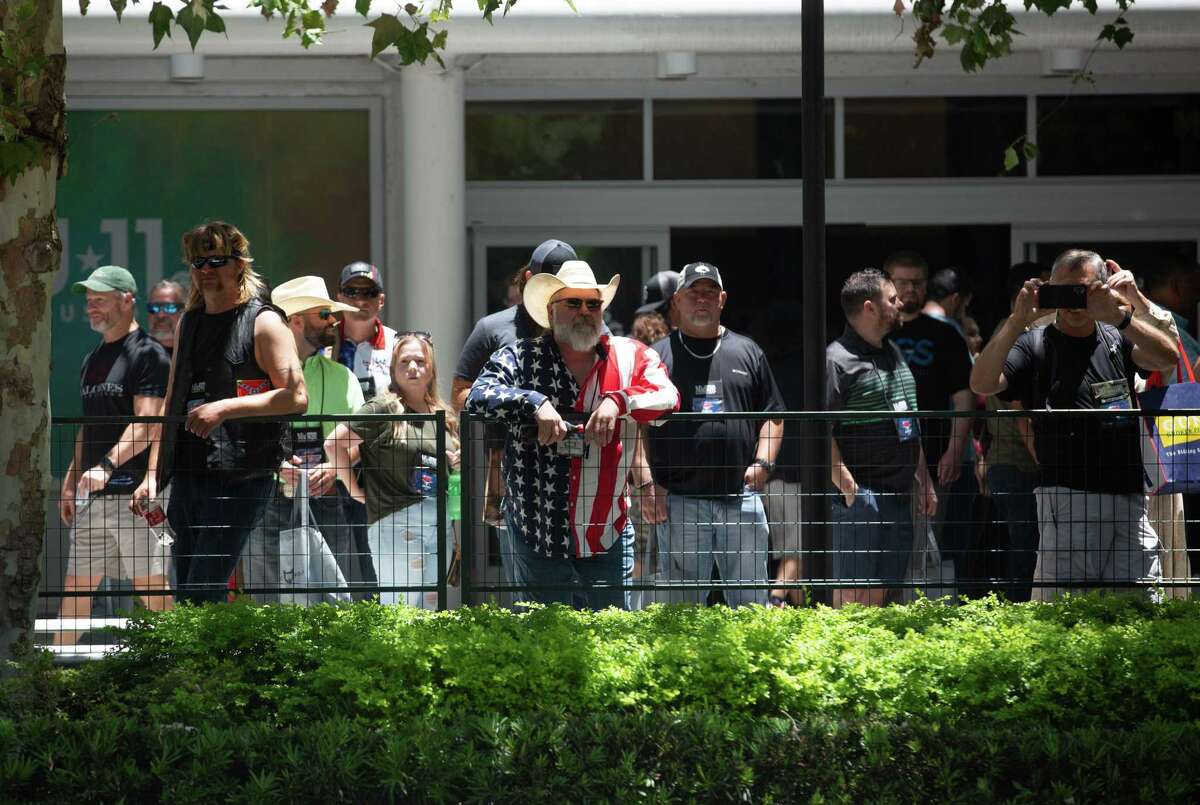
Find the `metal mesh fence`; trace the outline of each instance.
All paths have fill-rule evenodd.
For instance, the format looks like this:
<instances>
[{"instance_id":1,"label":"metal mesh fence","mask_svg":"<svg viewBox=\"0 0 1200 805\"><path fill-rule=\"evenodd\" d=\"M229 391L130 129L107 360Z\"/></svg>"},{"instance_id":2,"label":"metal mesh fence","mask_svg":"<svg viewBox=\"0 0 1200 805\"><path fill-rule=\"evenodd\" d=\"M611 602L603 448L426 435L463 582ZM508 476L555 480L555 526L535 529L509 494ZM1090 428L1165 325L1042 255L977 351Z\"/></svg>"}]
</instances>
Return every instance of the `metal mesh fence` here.
<instances>
[{"instance_id":1,"label":"metal mesh fence","mask_svg":"<svg viewBox=\"0 0 1200 805\"><path fill-rule=\"evenodd\" d=\"M1200 412L993 411L964 413L782 412L769 428L761 414L679 413L654 426L621 423L619 451L578 438L541 446L527 427L498 427L465 416L456 433L443 414L361 417L304 417L293 422L273 469L237 473L179 468L142 517L129 507L139 476L120 466L107 478L84 465L89 428L177 422L158 419L54 419L53 464L57 482L48 521L38 628L41 642L64 655L101 652L132 607L167 608L180 601L217 602L244 595L261 602L307 604L368 599L432 609L481 602L557 601L580 607L643 607L656 602L711 604L889 603L927 596L975 597L995 592L1015 601L1045 600L1067 591L1122 590L1157 596L1188 596L1195 581L1200 507L1190 490L1200 487ZM950 418L971 418L971 438L953 449L919 434L947 433ZM851 483L827 460L835 443ZM921 465L916 446L932 446ZM918 424L909 436L899 419ZM770 470L754 460L773 456Z\"/></svg>"}]
</instances>

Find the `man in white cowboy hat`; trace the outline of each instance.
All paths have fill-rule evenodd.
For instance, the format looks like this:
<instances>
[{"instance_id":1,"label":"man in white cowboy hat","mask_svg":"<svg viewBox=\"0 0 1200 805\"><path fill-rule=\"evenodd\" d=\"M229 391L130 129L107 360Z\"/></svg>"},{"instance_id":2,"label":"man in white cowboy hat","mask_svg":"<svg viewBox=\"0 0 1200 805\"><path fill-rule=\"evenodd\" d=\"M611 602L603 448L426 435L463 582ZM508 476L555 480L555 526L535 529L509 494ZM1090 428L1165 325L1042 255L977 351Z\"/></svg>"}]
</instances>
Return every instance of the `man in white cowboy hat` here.
<instances>
[{"instance_id":1,"label":"man in white cowboy hat","mask_svg":"<svg viewBox=\"0 0 1200 805\"><path fill-rule=\"evenodd\" d=\"M292 454L281 464L277 492L264 514L261 525L255 529L243 557L243 578L247 587L280 587L279 530L289 528L293 509L292 497L303 472L307 477L307 491L313 520L329 545L347 581L361 581L360 556L369 561L369 550L355 550L351 524L344 507L349 495L337 484L335 469L323 452L323 443L337 422L292 422ZM280 284L271 294L271 302L284 313L303 367L308 396L306 415L349 415L364 403L360 383L348 368L324 356L323 351L337 342L339 321L343 314L356 312L356 307L330 299L323 278L305 275ZM278 600L278 594L254 594L256 601L271 602Z\"/></svg>"},{"instance_id":2,"label":"man in white cowboy hat","mask_svg":"<svg viewBox=\"0 0 1200 805\"><path fill-rule=\"evenodd\" d=\"M556 273L531 276L522 295L527 314L549 332L499 349L493 354L469 392L465 410L506 427L502 467L506 490L503 513L513 540L513 577L518 586L540 588L521 593L522 599L597 609L609 606L628 608L626 585L632 574L633 526L629 518L626 482L637 423L648 423L678 407L679 397L655 351L632 339L603 335L602 314L615 295L620 276L601 286L586 261L570 260Z\"/></svg>"}]
</instances>

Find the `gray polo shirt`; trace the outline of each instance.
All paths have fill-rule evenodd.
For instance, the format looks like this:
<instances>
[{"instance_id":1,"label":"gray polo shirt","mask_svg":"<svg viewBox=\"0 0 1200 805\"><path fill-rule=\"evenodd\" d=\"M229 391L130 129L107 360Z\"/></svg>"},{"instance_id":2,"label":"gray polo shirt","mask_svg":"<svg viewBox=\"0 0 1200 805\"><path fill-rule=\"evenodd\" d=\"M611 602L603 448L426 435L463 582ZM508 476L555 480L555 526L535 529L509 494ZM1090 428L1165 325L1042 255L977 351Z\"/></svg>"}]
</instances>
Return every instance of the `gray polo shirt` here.
<instances>
[{"instance_id":1,"label":"gray polo shirt","mask_svg":"<svg viewBox=\"0 0 1200 805\"><path fill-rule=\"evenodd\" d=\"M826 409L830 411L886 411L888 416L834 421L833 431L844 461L859 486L875 491L911 493L920 455L920 432L918 423L902 413L917 410L916 384L899 348L889 340L878 349L863 339L848 325L842 336L828 345L826 352Z\"/></svg>"}]
</instances>

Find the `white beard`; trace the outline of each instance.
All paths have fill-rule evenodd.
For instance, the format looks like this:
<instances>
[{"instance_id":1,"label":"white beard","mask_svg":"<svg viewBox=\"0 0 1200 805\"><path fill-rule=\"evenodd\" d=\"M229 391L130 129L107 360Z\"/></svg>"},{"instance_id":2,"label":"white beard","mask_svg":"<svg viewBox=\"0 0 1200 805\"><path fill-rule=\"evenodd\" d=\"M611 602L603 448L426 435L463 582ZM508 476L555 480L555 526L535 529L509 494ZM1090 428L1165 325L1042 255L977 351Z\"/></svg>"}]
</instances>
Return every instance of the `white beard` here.
<instances>
[{"instance_id":1,"label":"white beard","mask_svg":"<svg viewBox=\"0 0 1200 805\"><path fill-rule=\"evenodd\" d=\"M598 343L600 335L600 325L598 321L594 324L588 319L580 317L571 323L560 322L556 320L553 324L553 332L556 340L567 345L571 349L577 351L585 351L593 349Z\"/></svg>"}]
</instances>

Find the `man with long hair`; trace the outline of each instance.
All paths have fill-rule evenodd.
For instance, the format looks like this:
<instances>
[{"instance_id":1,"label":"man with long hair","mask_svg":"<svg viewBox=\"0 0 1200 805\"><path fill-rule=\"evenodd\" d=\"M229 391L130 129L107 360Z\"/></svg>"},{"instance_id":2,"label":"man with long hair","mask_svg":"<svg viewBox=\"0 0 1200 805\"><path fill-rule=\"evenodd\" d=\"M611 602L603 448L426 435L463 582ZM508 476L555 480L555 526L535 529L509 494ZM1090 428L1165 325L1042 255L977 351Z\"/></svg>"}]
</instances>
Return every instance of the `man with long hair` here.
<instances>
[{"instance_id":1,"label":"man with long hair","mask_svg":"<svg viewBox=\"0 0 1200 805\"><path fill-rule=\"evenodd\" d=\"M265 283L254 270L249 241L234 225L214 220L185 232L182 238L182 253L191 273L191 288L184 315L178 326L164 411L176 420L163 426L161 440L153 445L148 470L130 505L136 513L145 513L149 501L174 478L167 516L176 538L173 546L180 600L198 603L224 601L227 581L239 559L248 536L261 519L286 450L286 422L243 419L303 414L307 405L306 389L294 339L280 312L264 299Z\"/></svg>"}]
</instances>

